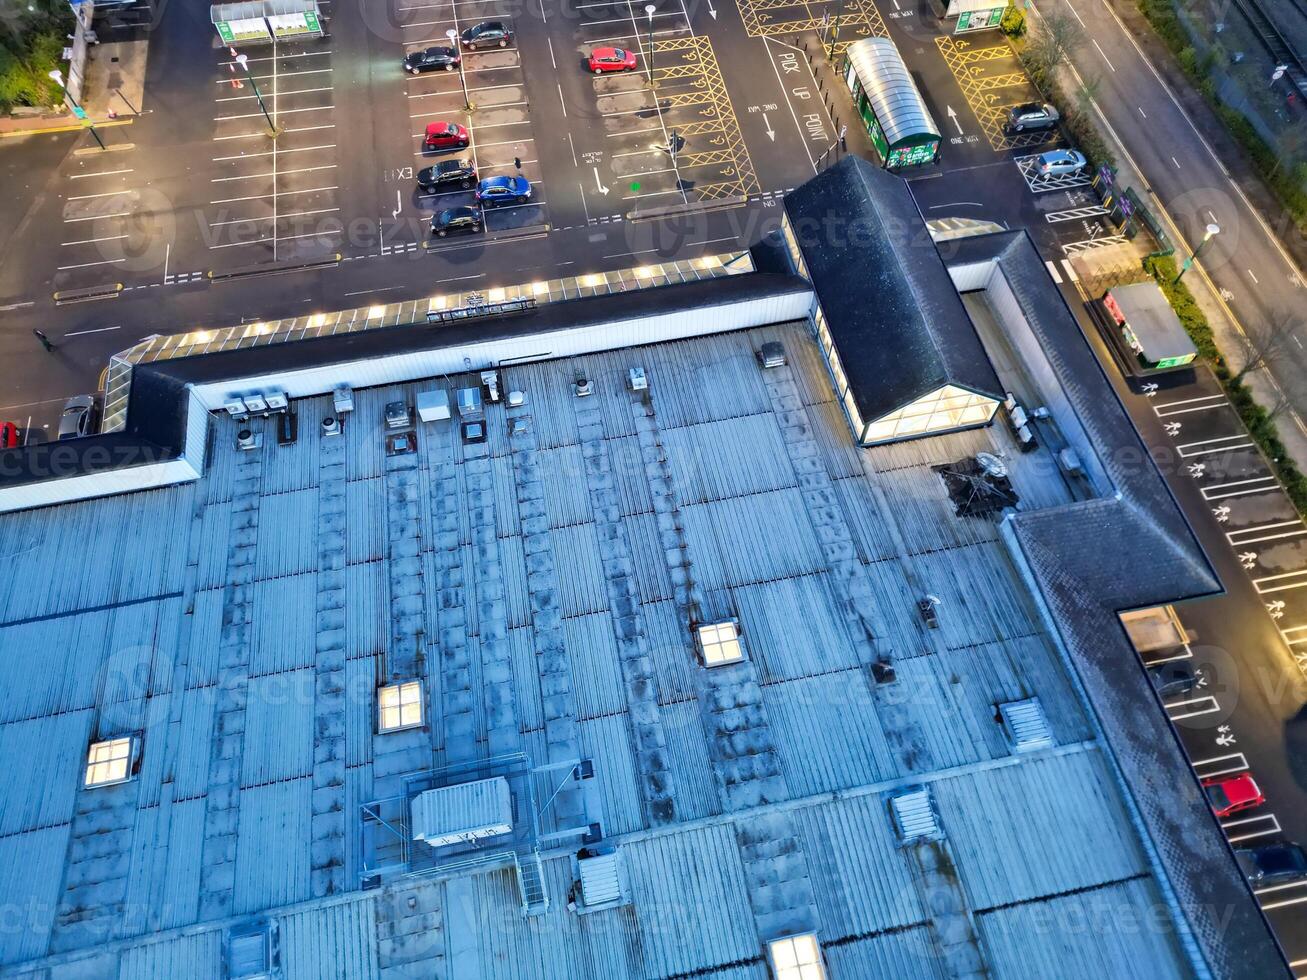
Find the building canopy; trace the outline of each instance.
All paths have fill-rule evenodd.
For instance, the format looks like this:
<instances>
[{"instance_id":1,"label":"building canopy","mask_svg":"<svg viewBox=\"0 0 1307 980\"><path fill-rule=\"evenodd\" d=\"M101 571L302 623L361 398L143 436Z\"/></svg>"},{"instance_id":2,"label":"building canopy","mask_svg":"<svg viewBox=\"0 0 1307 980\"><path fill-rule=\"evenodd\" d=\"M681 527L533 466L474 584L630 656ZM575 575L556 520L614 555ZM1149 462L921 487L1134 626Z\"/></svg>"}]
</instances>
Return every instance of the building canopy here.
<instances>
[{"instance_id":1,"label":"building canopy","mask_svg":"<svg viewBox=\"0 0 1307 980\"><path fill-rule=\"evenodd\" d=\"M847 47L846 55L855 72L891 148L906 140L918 140L927 137L939 140L940 132L893 41L888 38L860 39Z\"/></svg>"}]
</instances>

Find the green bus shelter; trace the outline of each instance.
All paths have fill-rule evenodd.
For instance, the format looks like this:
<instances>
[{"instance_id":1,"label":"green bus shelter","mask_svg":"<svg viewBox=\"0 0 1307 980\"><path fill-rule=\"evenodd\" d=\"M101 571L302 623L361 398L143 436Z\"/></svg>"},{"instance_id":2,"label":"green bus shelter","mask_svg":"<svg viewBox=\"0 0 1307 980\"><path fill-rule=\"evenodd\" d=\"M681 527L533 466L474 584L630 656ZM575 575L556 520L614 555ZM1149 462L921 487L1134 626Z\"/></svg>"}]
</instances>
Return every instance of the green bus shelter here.
<instances>
[{"instance_id":1,"label":"green bus shelter","mask_svg":"<svg viewBox=\"0 0 1307 980\"><path fill-rule=\"evenodd\" d=\"M894 43L888 38L866 38L850 44L846 50L843 68L844 77L868 132L880 155L885 168L890 169L932 163L937 159L941 140L939 130Z\"/></svg>"},{"instance_id":2,"label":"green bus shelter","mask_svg":"<svg viewBox=\"0 0 1307 980\"><path fill-rule=\"evenodd\" d=\"M223 42L232 46L250 43L272 42L289 38L322 36L324 32L317 0L241 0L241 2L212 5L210 9L212 22Z\"/></svg>"}]
</instances>

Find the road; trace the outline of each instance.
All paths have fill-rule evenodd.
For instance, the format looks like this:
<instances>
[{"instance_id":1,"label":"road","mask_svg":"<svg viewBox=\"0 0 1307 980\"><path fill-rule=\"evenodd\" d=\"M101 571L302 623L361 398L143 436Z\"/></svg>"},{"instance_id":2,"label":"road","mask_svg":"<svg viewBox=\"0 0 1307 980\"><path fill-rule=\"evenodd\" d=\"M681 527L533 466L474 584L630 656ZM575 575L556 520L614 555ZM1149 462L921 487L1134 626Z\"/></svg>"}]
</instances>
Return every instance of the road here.
<instances>
[{"instance_id":1,"label":"road","mask_svg":"<svg viewBox=\"0 0 1307 980\"><path fill-rule=\"evenodd\" d=\"M1239 323L1247 330L1289 314L1298 321L1297 340L1271 368L1276 381L1290 398L1298 426L1307 432L1302 420L1307 416L1307 321L1303 313L1307 300L1301 272L1236 185L1106 0L1045 0L1042 11L1066 10L1082 24L1090 43L1079 46L1071 57L1082 78L1098 80L1097 102L1108 123L1177 226L1190 251L1202 241L1207 224L1215 222L1221 230L1203 249L1200 264Z\"/></svg>"}]
</instances>

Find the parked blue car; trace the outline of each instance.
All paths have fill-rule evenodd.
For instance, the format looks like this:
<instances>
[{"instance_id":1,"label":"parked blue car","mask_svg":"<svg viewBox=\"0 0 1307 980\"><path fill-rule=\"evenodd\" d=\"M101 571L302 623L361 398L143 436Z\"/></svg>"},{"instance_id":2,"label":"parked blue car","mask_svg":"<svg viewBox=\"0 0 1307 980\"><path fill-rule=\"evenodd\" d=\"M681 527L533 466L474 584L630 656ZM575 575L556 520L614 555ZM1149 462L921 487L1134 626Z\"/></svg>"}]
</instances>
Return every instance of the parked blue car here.
<instances>
[{"instance_id":1,"label":"parked blue car","mask_svg":"<svg viewBox=\"0 0 1307 980\"><path fill-rule=\"evenodd\" d=\"M529 181L524 176L497 176L481 180L477 189L477 201L484 207L491 207L504 204L523 204L531 197L532 189Z\"/></svg>"}]
</instances>

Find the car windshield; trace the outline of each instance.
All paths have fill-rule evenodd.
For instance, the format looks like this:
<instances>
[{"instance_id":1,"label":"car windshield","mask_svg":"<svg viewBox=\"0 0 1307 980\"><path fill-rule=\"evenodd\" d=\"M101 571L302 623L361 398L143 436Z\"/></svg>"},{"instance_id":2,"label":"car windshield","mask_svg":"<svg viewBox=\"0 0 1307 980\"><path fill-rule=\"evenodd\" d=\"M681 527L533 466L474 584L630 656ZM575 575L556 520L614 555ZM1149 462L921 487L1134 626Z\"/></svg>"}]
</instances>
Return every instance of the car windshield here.
<instances>
[{"instance_id":1,"label":"car windshield","mask_svg":"<svg viewBox=\"0 0 1307 980\"><path fill-rule=\"evenodd\" d=\"M1205 788L1211 804L1218 809L1222 809L1230 805L1230 799L1222 786L1218 785L1212 785Z\"/></svg>"},{"instance_id":2,"label":"car windshield","mask_svg":"<svg viewBox=\"0 0 1307 980\"><path fill-rule=\"evenodd\" d=\"M625 57L625 51L621 49L614 49L611 56L613 60L623 60Z\"/></svg>"}]
</instances>

